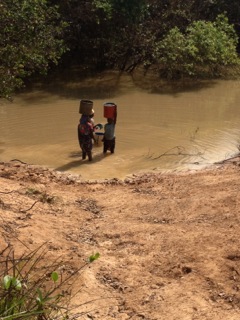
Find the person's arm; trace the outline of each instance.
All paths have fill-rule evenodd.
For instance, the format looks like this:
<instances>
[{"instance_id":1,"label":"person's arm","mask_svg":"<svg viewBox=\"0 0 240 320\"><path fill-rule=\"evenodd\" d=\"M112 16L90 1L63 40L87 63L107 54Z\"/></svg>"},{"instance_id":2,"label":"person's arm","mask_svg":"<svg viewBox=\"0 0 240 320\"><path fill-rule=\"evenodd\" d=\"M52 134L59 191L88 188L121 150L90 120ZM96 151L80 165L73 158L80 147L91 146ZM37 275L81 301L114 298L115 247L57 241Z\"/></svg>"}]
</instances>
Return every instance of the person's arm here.
<instances>
[{"instance_id":1,"label":"person's arm","mask_svg":"<svg viewBox=\"0 0 240 320\"><path fill-rule=\"evenodd\" d=\"M93 134L93 131L92 130L90 134L91 138L95 141L93 142L96 142L96 140Z\"/></svg>"},{"instance_id":2,"label":"person's arm","mask_svg":"<svg viewBox=\"0 0 240 320\"><path fill-rule=\"evenodd\" d=\"M95 143L96 141L96 140L93 133L94 133L94 129L92 123L88 123L88 124L90 128L90 136L94 141Z\"/></svg>"}]
</instances>

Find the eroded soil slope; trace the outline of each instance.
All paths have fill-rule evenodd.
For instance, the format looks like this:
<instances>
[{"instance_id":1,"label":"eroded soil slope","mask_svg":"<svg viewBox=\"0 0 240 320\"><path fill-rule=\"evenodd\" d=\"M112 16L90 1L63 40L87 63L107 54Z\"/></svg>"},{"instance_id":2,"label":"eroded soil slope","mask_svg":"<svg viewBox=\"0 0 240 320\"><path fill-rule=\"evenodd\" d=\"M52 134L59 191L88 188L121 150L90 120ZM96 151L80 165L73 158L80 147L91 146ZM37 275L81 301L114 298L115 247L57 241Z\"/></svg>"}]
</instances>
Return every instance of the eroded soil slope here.
<instances>
[{"instance_id":1,"label":"eroded soil slope","mask_svg":"<svg viewBox=\"0 0 240 320\"><path fill-rule=\"evenodd\" d=\"M184 320L192 319L206 320L240 320L240 233L239 228L240 210L240 169L238 159L234 162L226 163L204 171L168 175L160 174L145 174L124 180L84 181L78 176L66 175L43 168L24 164L18 161L0 164L0 215L1 221L0 252L10 243L18 255L36 248L46 242L47 252L45 259L49 262L61 257L65 270L73 273L91 253L100 252L100 258L81 272L74 284L81 292L72 299L72 304L83 305L76 310L80 313L84 312L81 319L94 319L109 320L113 319Z\"/></svg>"}]
</instances>

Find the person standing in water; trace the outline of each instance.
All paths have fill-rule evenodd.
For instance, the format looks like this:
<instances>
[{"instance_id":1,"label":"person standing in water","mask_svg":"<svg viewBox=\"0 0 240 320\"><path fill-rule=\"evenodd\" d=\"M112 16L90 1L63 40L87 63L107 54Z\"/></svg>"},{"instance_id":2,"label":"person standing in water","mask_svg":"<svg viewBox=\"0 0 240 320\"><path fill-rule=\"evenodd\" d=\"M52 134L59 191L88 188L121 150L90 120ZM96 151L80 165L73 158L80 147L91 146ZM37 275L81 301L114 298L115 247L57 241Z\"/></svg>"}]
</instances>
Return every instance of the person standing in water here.
<instances>
[{"instance_id":1,"label":"person standing in water","mask_svg":"<svg viewBox=\"0 0 240 320\"><path fill-rule=\"evenodd\" d=\"M80 147L82 151L82 159L84 160L88 155L88 160L92 162L92 156L93 140L95 140L93 133L94 131L93 119L94 111L92 111L92 115L82 115L79 122L78 127L78 138Z\"/></svg>"},{"instance_id":2,"label":"person standing in water","mask_svg":"<svg viewBox=\"0 0 240 320\"><path fill-rule=\"evenodd\" d=\"M111 153L114 153L115 149L115 142L116 138L115 136L115 132L116 116L115 119L109 118L108 117L107 122L104 127L103 147L103 153L106 153L108 149L109 151L110 149Z\"/></svg>"}]
</instances>

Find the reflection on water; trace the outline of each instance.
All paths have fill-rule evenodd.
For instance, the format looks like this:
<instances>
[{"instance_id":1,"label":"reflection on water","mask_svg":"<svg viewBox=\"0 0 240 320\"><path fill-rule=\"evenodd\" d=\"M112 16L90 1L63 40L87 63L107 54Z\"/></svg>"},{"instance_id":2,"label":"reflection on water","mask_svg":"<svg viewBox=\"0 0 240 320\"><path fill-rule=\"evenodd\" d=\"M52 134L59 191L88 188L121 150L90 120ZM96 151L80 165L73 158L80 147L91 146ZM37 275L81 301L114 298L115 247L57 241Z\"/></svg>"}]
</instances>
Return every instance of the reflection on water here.
<instances>
[{"instance_id":1,"label":"reflection on water","mask_svg":"<svg viewBox=\"0 0 240 320\"><path fill-rule=\"evenodd\" d=\"M152 170L166 171L190 169L198 169L231 156L238 152L238 147L240 140L240 111L238 106L240 99L239 81L222 81L205 83L198 87L183 91L179 90L157 90L147 82L147 78L139 77L134 78L125 74L119 75L113 72L109 72L98 76L89 77L85 79L61 78L56 77L53 82L37 85L29 91L18 95L13 103L1 102L0 107L0 159L5 162L15 158L28 163L44 165L62 171L66 171L80 174L87 179L110 178L115 177L122 178L127 175L141 171ZM80 116L78 112L80 99L90 99L94 101L95 117L95 123L106 123L103 114L103 104L108 101L115 102L118 106L118 122L116 128L116 153L103 156L102 147L95 146L93 152L94 157L93 162L82 161L77 138L77 126ZM140 88L139 84L144 84L144 88Z\"/></svg>"}]
</instances>

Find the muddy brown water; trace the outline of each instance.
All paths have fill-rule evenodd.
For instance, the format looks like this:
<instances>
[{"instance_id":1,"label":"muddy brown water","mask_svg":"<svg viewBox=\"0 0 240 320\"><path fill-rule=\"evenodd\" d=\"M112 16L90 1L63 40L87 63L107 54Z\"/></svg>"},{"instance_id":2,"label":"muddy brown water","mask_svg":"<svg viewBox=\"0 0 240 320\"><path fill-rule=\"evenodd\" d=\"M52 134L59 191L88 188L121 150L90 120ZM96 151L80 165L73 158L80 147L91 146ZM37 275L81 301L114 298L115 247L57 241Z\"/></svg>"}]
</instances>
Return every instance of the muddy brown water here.
<instances>
[{"instance_id":1,"label":"muddy brown water","mask_svg":"<svg viewBox=\"0 0 240 320\"><path fill-rule=\"evenodd\" d=\"M89 77L84 79L57 79L53 82L43 84L37 84L32 88L16 96L13 102L0 101L0 161L9 161L13 159L18 159L26 163L41 165L65 172L82 175L85 179L122 178L132 174L146 171L165 172L180 171L190 169L199 169L235 155L238 151L240 140L240 81L212 81L206 82L197 87L186 90L155 90L147 81L143 86L139 86L139 78L134 78L126 74L120 76L113 72L107 72L98 76ZM105 102L115 102L118 107L118 121L116 127L116 147L115 154L103 155L101 141L93 148L93 162L82 161L78 142L76 129L80 116L78 112L80 99L93 99L95 112L95 124L100 123L104 124L106 120L103 116L103 106Z\"/></svg>"}]
</instances>

